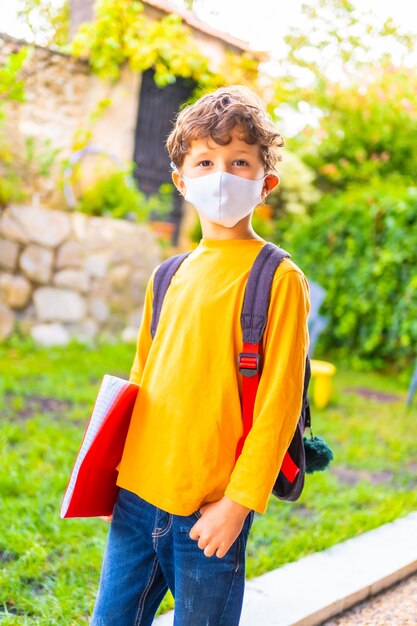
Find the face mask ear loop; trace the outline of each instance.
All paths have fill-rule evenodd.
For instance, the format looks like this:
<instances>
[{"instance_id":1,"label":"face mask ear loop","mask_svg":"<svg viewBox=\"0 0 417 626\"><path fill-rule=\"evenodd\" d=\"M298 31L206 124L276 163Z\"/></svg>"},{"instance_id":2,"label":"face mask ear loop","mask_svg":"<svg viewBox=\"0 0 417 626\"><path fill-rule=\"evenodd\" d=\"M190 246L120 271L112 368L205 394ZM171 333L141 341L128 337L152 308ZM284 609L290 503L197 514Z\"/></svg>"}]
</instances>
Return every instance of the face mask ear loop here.
<instances>
[{"instance_id":1,"label":"face mask ear loop","mask_svg":"<svg viewBox=\"0 0 417 626\"><path fill-rule=\"evenodd\" d=\"M266 190L265 193L264 197L262 197L263 190L263 186L261 192L260 196L261 204L265 204L264 203L268 194ZM263 177L263 181L265 185L265 179L267 178L268 174L267 174Z\"/></svg>"},{"instance_id":2,"label":"face mask ear loop","mask_svg":"<svg viewBox=\"0 0 417 626\"><path fill-rule=\"evenodd\" d=\"M172 171L178 173L179 177L180 176L184 183L185 184L184 178L183 176L175 164L171 161L170 164L171 169L172 167ZM184 194L180 192L180 193L183 197L184 198L185 198L187 191L186 189Z\"/></svg>"},{"instance_id":3,"label":"face mask ear loop","mask_svg":"<svg viewBox=\"0 0 417 626\"><path fill-rule=\"evenodd\" d=\"M222 198L222 186L223 172L221 172L219 182L219 207L218 205L219 211L219 216L221 220Z\"/></svg>"}]
</instances>

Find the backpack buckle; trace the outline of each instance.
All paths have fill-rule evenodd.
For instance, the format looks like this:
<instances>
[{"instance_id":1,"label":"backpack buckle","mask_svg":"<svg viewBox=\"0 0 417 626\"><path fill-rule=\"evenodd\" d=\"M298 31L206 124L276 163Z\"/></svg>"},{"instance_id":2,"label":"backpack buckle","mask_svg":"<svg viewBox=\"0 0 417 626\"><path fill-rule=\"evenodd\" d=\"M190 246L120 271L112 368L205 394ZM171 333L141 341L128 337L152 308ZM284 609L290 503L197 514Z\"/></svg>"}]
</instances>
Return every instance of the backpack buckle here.
<instances>
[{"instance_id":1,"label":"backpack buckle","mask_svg":"<svg viewBox=\"0 0 417 626\"><path fill-rule=\"evenodd\" d=\"M243 375L247 377L253 377L259 372L260 354L256 353L241 352L238 357L238 364L239 372Z\"/></svg>"}]
</instances>

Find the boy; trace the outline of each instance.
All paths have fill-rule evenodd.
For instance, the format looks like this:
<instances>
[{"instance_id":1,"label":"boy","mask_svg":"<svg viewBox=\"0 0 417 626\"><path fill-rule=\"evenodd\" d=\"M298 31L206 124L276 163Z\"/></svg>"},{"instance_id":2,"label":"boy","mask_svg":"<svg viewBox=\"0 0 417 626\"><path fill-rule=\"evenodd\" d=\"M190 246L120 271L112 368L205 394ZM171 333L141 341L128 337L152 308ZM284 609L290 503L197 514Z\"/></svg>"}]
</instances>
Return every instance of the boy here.
<instances>
[{"instance_id":1,"label":"boy","mask_svg":"<svg viewBox=\"0 0 417 626\"><path fill-rule=\"evenodd\" d=\"M310 308L308 283L302 271L287 257L280 263L273 280L267 326L263 338L263 367L255 403L253 426L235 463L236 446L242 434L241 377L237 369L237 357L242 348L240 317L246 282L254 260L266 241L257 235L250 222L254 209L280 181L274 170L283 141L259 98L247 88L238 86L216 90L181 111L166 144L173 163L173 181L180 193L196 207L204 234L200 243L179 267L166 293L154 340L150 332L154 270L147 285L144 309L130 378L141 386L132 416L118 475L120 490L111 521L98 594L91 624L95 626L150 626L168 587L175 598L175 626L237 626L240 618L244 589L246 543L255 512L263 513L300 415L305 364L309 341L307 323Z\"/></svg>"}]
</instances>

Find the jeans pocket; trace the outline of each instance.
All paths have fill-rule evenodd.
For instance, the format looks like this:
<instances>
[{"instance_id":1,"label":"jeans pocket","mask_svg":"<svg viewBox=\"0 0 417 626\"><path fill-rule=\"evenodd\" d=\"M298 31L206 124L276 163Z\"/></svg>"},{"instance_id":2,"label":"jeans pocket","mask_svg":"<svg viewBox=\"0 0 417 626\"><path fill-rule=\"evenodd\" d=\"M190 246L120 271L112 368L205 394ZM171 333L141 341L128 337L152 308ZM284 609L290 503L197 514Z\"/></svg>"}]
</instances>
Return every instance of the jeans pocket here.
<instances>
[{"instance_id":1,"label":"jeans pocket","mask_svg":"<svg viewBox=\"0 0 417 626\"><path fill-rule=\"evenodd\" d=\"M247 541L251 530L254 518L255 512L254 510L251 510L248 514L245 520L244 525L241 532L241 535L245 543L245 545Z\"/></svg>"}]
</instances>

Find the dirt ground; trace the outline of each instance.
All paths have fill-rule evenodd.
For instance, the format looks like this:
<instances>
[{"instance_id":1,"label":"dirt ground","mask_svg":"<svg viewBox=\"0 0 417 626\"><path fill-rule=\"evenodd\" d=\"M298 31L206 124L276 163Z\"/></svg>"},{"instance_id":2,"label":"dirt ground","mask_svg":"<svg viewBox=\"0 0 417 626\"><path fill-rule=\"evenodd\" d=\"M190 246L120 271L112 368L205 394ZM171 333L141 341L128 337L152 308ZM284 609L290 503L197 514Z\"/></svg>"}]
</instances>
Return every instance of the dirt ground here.
<instances>
[{"instance_id":1,"label":"dirt ground","mask_svg":"<svg viewBox=\"0 0 417 626\"><path fill-rule=\"evenodd\" d=\"M344 613L323 623L322 626L417 626L417 574L415 574L387 590L361 603Z\"/></svg>"}]
</instances>

